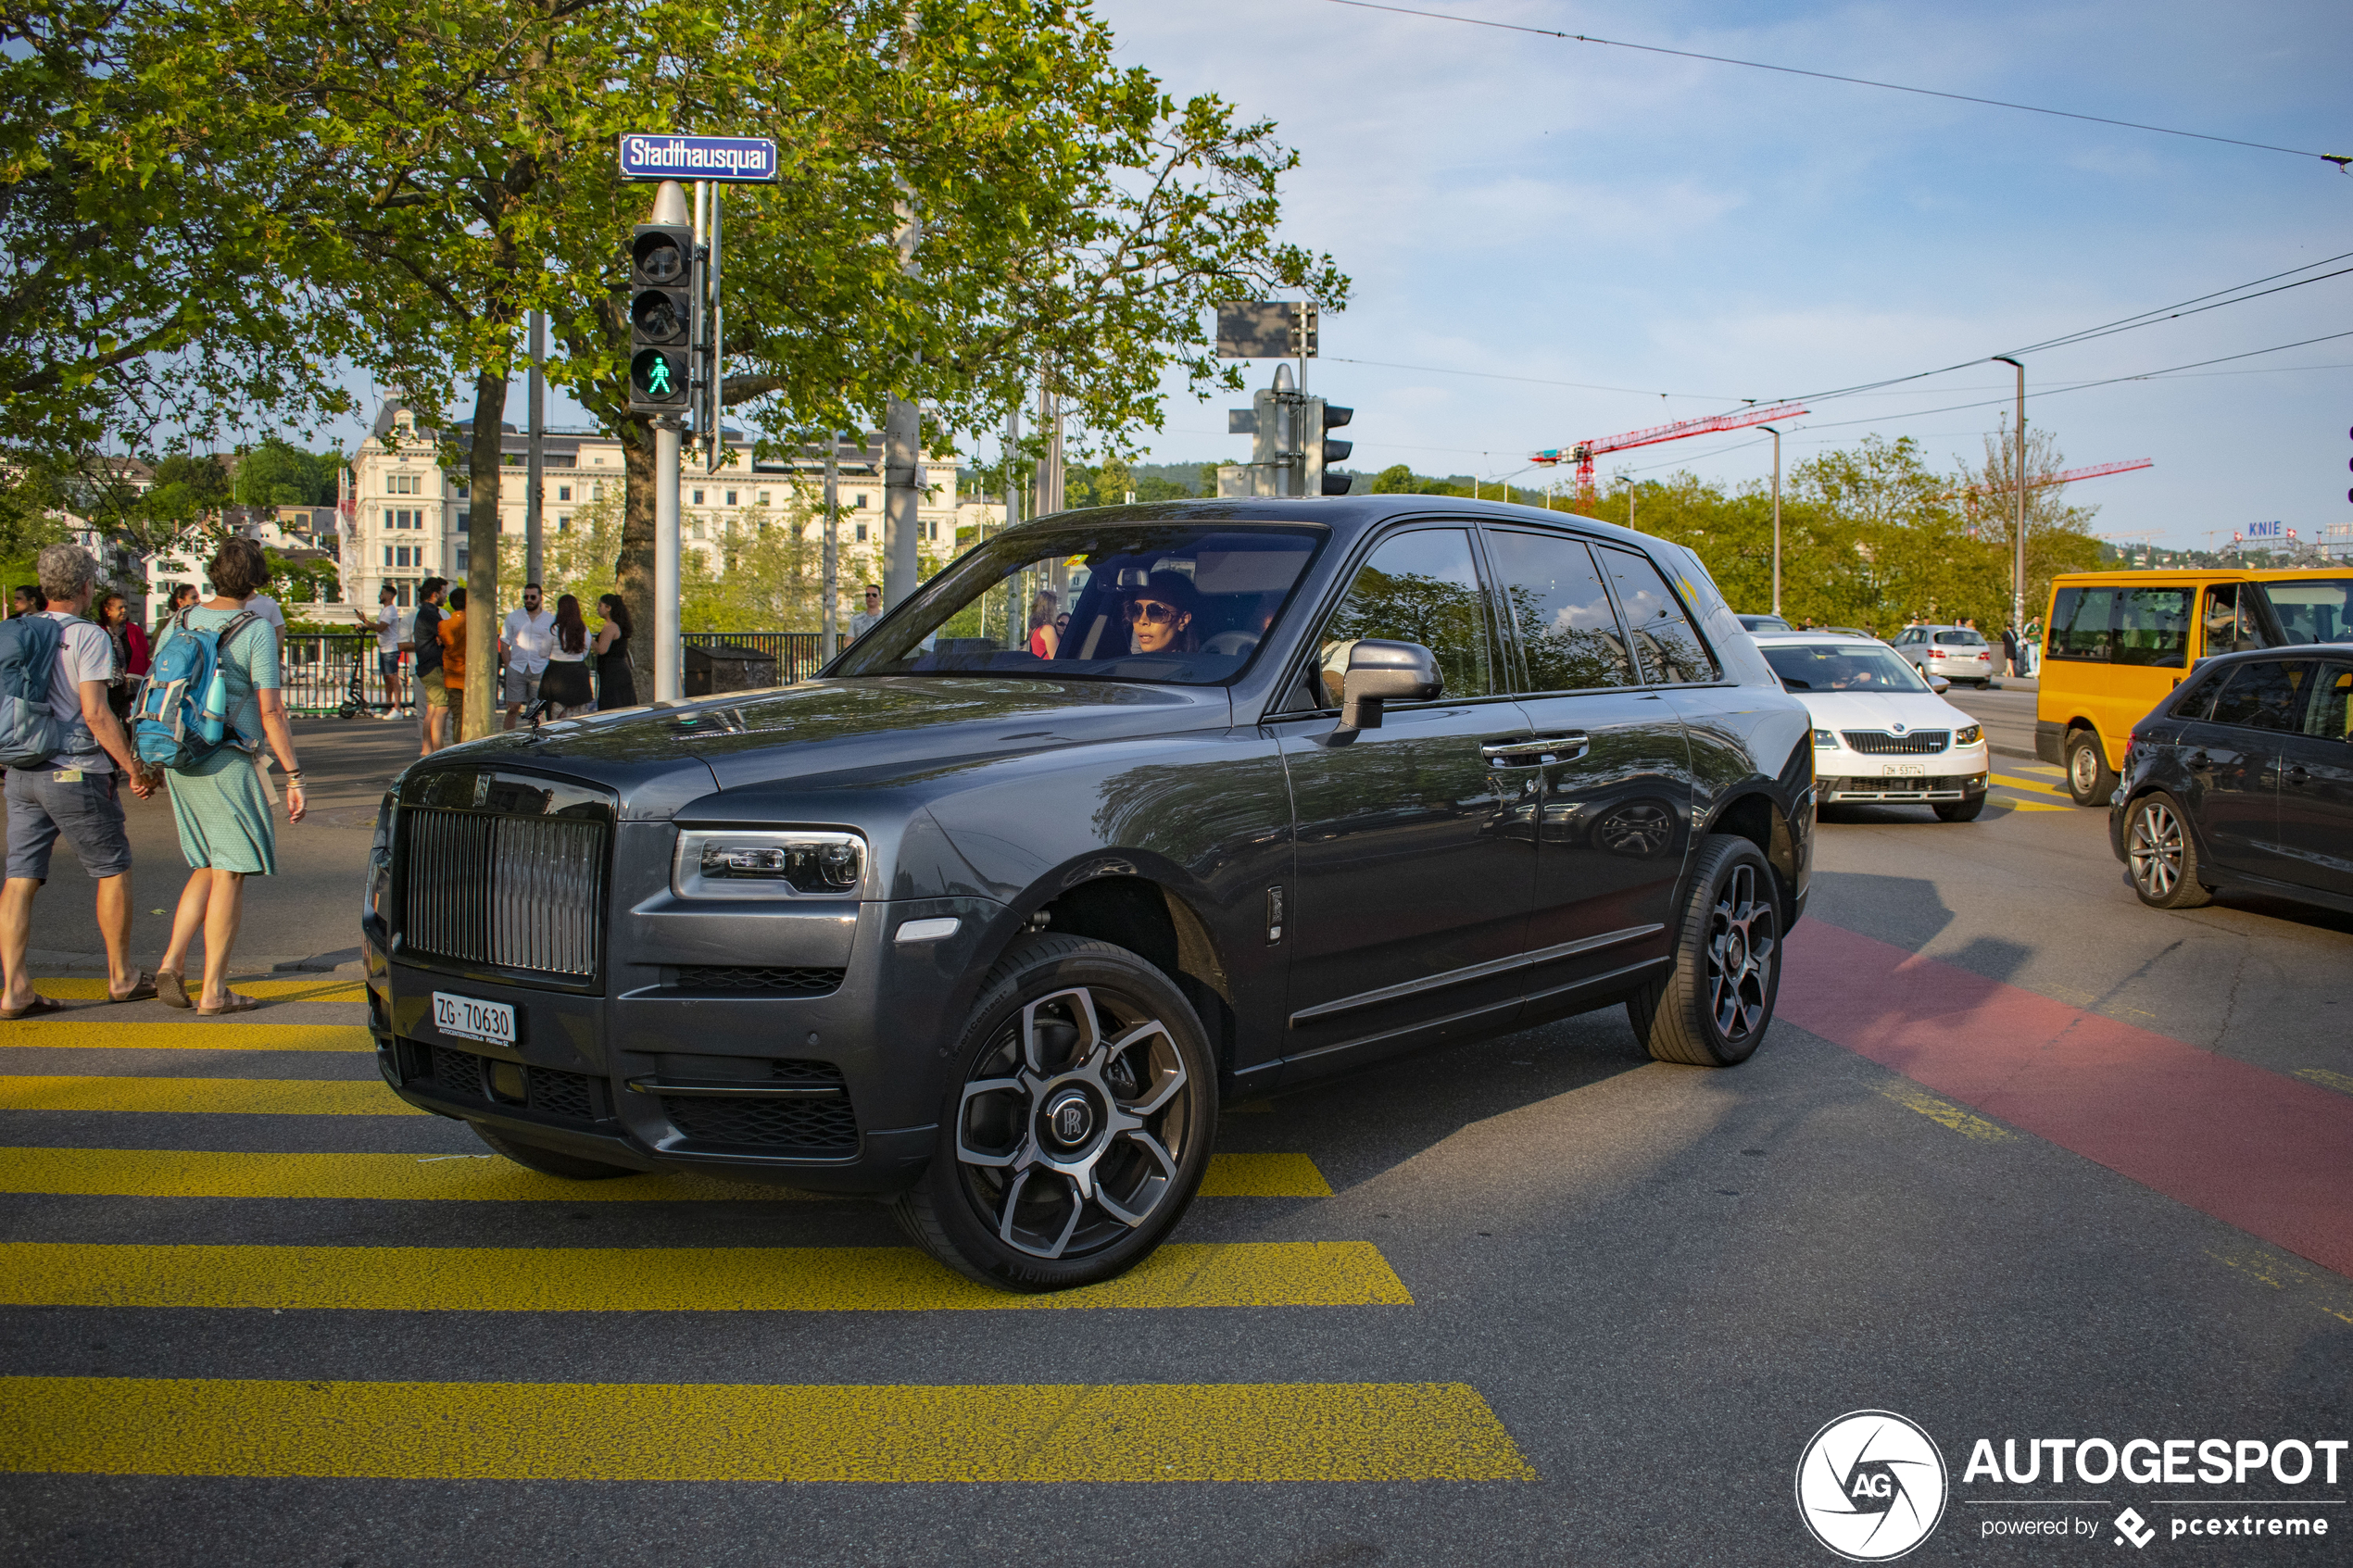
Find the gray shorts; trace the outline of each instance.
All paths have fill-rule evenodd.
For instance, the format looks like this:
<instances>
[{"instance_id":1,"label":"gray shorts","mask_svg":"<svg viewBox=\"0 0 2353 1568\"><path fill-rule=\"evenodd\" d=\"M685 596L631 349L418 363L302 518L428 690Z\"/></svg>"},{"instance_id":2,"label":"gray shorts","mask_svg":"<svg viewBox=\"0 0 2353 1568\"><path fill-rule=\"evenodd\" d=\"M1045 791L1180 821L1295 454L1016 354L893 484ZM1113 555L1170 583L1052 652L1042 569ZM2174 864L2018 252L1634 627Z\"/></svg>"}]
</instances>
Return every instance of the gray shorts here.
<instances>
[{"instance_id":1,"label":"gray shorts","mask_svg":"<svg viewBox=\"0 0 2353 1568\"><path fill-rule=\"evenodd\" d=\"M57 771L10 769L6 772L6 791L7 844L6 878L46 881L54 845L62 833L90 876L98 880L128 872L132 866L117 773L82 772L76 780L59 781Z\"/></svg>"},{"instance_id":2,"label":"gray shorts","mask_svg":"<svg viewBox=\"0 0 2353 1568\"><path fill-rule=\"evenodd\" d=\"M533 702L536 699L540 676L535 672L526 672L519 665L510 664L506 670L504 681L503 704L510 707Z\"/></svg>"}]
</instances>

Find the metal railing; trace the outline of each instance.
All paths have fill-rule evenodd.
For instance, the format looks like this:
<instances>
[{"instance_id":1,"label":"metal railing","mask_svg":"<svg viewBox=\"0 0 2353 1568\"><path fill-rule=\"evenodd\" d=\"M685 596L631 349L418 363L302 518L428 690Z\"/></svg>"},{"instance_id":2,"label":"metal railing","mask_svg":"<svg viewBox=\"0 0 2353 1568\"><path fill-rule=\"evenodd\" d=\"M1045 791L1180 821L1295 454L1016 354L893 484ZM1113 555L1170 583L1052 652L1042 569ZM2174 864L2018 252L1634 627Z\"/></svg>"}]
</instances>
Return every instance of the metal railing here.
<instances>
[{"instance_id":1,"label":"metal railing","mask_svg":"<svg viewBox=\"0 0 2353 1568\"><path fill-rule=\"evenodd\" d=\"M374 634L361 633L289 633L281 660L283 700L289 713L310 717L333 716L347 709L383 712L391 703L377 666ZM749 648L777 660L777 682L786 684L813 676L822 665L821 633L793 632L684 633L682 645L698 647L737 646ZM415 702L413 655L403 661L398 694L404 705ZM650 672L640 663L641 683Z\"/></svg>"}]
</instances>

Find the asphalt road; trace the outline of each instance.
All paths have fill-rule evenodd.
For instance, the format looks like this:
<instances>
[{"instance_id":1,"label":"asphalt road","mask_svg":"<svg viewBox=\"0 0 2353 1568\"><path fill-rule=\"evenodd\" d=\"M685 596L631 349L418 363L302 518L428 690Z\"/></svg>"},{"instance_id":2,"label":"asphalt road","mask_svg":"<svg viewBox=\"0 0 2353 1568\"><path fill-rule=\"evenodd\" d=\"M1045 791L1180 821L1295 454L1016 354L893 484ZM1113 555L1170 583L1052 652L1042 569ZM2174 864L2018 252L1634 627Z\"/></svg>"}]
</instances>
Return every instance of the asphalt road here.
<instances>
[{"instance_id":1,"label":"asphalt road","mask_svg":"<svg viewBox=\"0 0 2353 1568\"><path fill-rule=\"evenodd\" d=\"M1808 1437L1845 1411L1899 1411L1935 1439L1950 1479L1942 1519L1911 1562L2137 1559L2110 1523L2128 1505L2158 1530L2146 1552L2268 1563L2342 1560L2353 1459L2334 1483L2018 1484L1963 1474L1977 1440L2353 1438L2353 920L2269 903L2156 913L2132 898L2095 814L2063 805L2051 770L2003 763L1994 810L1969 825L1899 809L1853 809L1823 823L1814 909L1791 939L1782 1020L1749 1064L1718 1073L1647 1062L1615 1010L1227 1110L1216 1191L1196 1203L1162 1261L1079 1306L982 1298L907 1252L880 1209L641 1179L567 1186L520 1178L450 1122L406 1114L376 1088L355 991L297 974L247 1023L89 1003L60 1021L0 1026L0 1557L34 1564L977 1563L1824 1563L1792 1492ZM2329 1519L2330 1537L2174 1540L2171 1528L2228 1506L2233 1517ZM287 890L317 953L342 946L348 890ZM346 826L316 842L355 860L362 835ZM2068 1539L1987 1533L2064 1520Z\"/></svg>"}]
</instances>

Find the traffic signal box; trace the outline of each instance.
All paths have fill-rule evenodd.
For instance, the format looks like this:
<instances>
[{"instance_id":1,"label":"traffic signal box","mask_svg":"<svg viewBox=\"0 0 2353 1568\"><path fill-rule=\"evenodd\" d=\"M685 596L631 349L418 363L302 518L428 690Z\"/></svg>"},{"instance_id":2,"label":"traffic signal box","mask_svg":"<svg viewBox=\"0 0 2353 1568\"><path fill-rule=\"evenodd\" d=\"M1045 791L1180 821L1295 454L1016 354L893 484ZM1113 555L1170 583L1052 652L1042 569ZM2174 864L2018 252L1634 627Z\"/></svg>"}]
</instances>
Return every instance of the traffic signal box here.
<instances>
[{"instance_id":1,"label":"traffic signal box","mask_svg":"<svg viewBox=\"0 0 2353 1568\"><path fill-rule=\"evenodd\" d=\"M1353 450L1352 441L1327 439L1326 432L1350 423L1353 408L1327 404L1321 397L1305 399L1304 483L1300 493L1312 497L1348 495L1352 482L1347 476L1329 472L1331 465L1346 460Z\"/></svg>"},{"instance_id":2,"label":"traffic signal box","mask_svg":"<svg viewBox=\"0 0 2353 1568\"><path fill-rule=\"evenodd\" d=\"M683 224L641 224L635 228L630 258L630 409L633 413L682 414L687 408L691 346L694 322L692 229Z\"/></svg>"}]
</instances>

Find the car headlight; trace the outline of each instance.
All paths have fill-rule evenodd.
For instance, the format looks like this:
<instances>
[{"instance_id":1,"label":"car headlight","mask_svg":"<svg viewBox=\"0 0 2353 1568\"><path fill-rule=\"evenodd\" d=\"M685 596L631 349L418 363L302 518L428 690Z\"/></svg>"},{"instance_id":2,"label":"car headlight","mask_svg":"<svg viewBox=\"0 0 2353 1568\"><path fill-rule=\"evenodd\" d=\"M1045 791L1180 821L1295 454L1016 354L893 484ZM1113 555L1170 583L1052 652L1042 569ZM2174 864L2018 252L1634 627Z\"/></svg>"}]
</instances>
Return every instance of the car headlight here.
<instances>
[{"instance_id":1,"label":"car headlight","mask_svg":"<svg viewBox=\"0 0 2353 1568\"><path fill-rule=\"evenodd\" d=\"M673 864L673 890L680 897L708 898L841 897L857 896L865 874L865 845L858 834L835 829L687 831L680 834Z\"/></svg>"},{"instance_id":2,"label":"car headlight","mask_svg":"<svg viewBox=\"0 0 2353 1568\"><path fill-rule=\"evenodd\" d=\"M1839 745L1838 739L1831 730L1818 728L1813 730L1813 746L1818 749L1836 749Z\"/></svg>"},{"instance_id":3,"label":"car headlight","mask_svg":"<svg viewBox=\"0 0 2353 1568\"><path fill-rule=\"evenodd\" d=\"M1955 746L1968 746L1977 744L1982 737L1983 730L1982 724L1972 724L1961 728L1956 731L1954 740Z\"/></svg>"}]
</instances>

